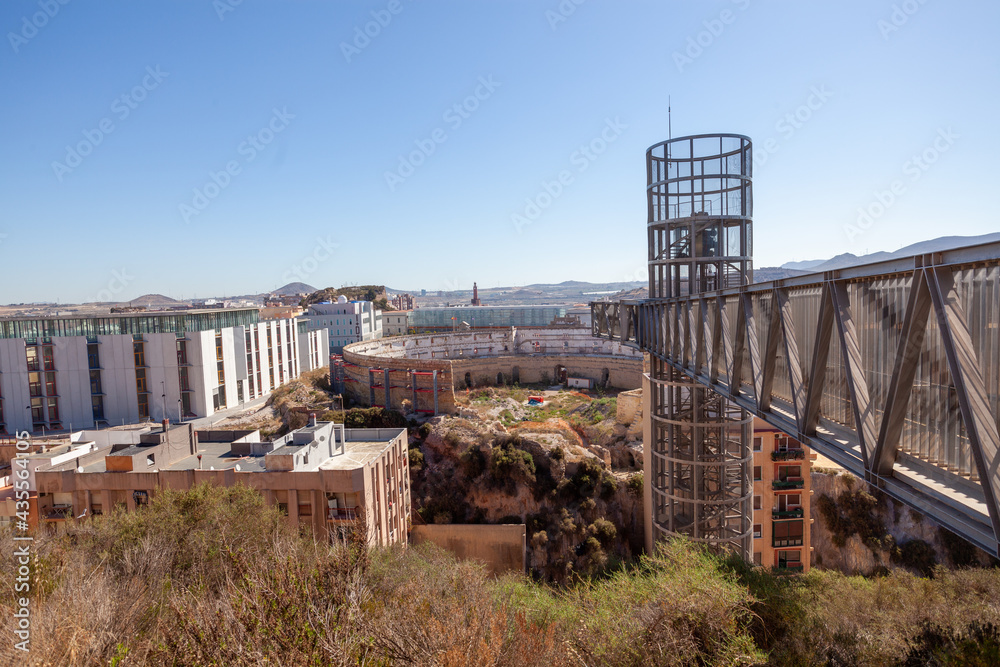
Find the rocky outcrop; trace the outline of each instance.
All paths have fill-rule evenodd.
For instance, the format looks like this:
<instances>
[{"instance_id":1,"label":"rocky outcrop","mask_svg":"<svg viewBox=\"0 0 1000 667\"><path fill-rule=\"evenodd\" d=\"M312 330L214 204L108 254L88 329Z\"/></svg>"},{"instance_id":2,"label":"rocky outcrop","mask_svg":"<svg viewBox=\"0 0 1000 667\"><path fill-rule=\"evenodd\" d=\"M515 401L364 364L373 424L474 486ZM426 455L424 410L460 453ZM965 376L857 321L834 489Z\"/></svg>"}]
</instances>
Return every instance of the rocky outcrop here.
<instances>
[{"instance_id":1,"label":"rocky outcrop","mask_svg":"<svg viewBox=\"0 0 1000 667\"><path fill-rule=\"evenodd\" d=\"M951 567L984 566L992 563L989 556L917 512L890 498L885 494L869 488L858 478L845 472L837 474L813 471L811 477L813 496L811 506L812 526L811 537L815 567L837 570L847 574L869 575L894 566L900 566L925 574L936 563ZM835 514L841 518L832 527L829 518L832 509L823 510L824 505L837 510Z\"/></svg>"},{"instance_id":2,"label":"rocky outcrop","mask_svg":"<svg viewBox=\"0 0 1000 667\"><path fill-rule=\"evenodd\" d=\"M410 448L420 448L421 454L410 459L422 462L411 467L413 507L425 523L525 523L529 568L539 577L560 582L578 573L597 573L617 559L626 560L641 550L643 542L641 513L642 499L641 486L626 473L612 474L610 467L611 452L598 445L580 446L581 440L575 430L561 420L523 423L509 429L497 421L478 423L469 419L441 417L432 420L422 439L417 437Z\"/></svg>"}]
</instances>

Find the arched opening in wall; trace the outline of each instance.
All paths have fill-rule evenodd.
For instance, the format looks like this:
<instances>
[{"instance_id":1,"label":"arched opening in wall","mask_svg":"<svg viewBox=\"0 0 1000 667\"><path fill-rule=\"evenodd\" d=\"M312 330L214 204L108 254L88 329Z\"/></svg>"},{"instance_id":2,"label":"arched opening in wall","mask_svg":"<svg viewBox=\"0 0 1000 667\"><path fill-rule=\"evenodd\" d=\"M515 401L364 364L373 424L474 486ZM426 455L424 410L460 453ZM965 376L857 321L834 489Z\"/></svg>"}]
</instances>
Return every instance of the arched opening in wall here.
<instances>
[{"instance_id":1,"label":"arched opening in wall","mask_svg":"<svg viewBox=\"0 0 1000 667\"><path fill-rule=\"evenodd\" d=\"M519 384L520 380L519 371L519 367L515 366L512 369L512 384Z\"/></svg>"},{"instance_id":2,"label":"arched opening in wall","mask_svg":"<svg viewBox=\"0 0 1000 667\"><path fill-rule=\"evenodd\" d=\"M557 384L565 384L567 380L567 372L565 366L561 365L556 365L554 373L554 382Z\"/></svg>"},{"instance_id":3,"label":"arched opening in wall","mask_svg":"<svg viewBox=\"0 0 1000 667\"><path fill-rule=\"evenodd\" d=\"M466 388L472 388L472 382L471 373L466 371L465 376L465 382Z\"/></svg>"},{"instance_id":4,"label":"arched opening in wall","mask_svg":"<svg viewBox=\"0 0 1000 667\"><path fill-rule=\"evenodd\" d=\"M600 385L605 388L608 386L609 378L609 369L605 367L602 371L601 380Z\"/></svg>"},{"instance_id":5,"label":"arched opening in wall","mask_svg":"<svg viewBox=\"0 0 1000 667\"><path fill-rule=\"evenodd\" d=\"M504 384L504 377L502 373L503 372L498 372L496 378L496 382L497 386L503 386Z\"/></svg>"}]
</instances>

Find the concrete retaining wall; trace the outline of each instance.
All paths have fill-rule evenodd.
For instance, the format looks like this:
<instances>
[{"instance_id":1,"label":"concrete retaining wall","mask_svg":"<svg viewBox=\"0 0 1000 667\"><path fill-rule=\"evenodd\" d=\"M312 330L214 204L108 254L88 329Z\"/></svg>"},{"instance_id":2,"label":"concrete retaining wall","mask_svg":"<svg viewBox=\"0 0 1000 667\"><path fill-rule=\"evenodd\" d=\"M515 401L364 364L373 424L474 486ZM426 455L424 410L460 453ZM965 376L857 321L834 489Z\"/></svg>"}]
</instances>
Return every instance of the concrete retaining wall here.
<instances>
[{"instance_id":1,"label":"concrete retaining wall","mask_svg":"<svg viewBox=\"0 0 1000 667\"><path fill-rule=\"evenodd\" d=\"M524 524L508 525L478 525L450 524L448 525L430 525L414 526L410 533L410 543L415 544L430 542L453 553L457 558L482 561L493 575L509 571L525 572L525 548L526 532Z\"/></svg>"}]
</instances>

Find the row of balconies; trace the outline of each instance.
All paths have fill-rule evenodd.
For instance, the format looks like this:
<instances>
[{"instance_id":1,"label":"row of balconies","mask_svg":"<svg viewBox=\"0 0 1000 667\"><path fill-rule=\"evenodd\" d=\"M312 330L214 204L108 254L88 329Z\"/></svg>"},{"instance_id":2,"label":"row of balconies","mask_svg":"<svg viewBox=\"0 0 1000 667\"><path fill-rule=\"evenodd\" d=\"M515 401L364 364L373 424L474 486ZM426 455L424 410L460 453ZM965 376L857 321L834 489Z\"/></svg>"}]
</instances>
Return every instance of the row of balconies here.
<instances>
[{"instance_id":1,"label":"row of balconies","mask_svg":"<svg viewBox=\"0 0 1000 667\"><path fill-rule=\"evenodd\" d=\"M789 449L785 450L773 451L770 453L772 462L773 461L804 460L805 456L805 453L803 449Z\"/></svg>"}]
</instances>

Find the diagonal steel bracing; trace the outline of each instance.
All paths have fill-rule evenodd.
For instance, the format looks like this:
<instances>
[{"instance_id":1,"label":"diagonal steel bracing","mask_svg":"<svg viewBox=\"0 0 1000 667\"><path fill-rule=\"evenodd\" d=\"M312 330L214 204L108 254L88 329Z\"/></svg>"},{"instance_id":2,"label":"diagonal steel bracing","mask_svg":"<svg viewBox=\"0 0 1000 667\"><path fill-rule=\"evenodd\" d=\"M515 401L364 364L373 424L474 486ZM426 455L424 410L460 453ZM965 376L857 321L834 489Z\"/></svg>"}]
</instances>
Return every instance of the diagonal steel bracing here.
<instances>
[{"instance_id":1,"label":"diagonal steel bracing","mask_svg":"<svg viewBox=\"0 0 1000 667\"><path fill-rule=\"evenodd\" d=\"M616 339L648 352L652 358L786 432L901 501L913 507L997 557L1000 552L1000 388L1000 242L771 282L652 300L592 303L594 336Z\"/></svg>"}]
</instances>

